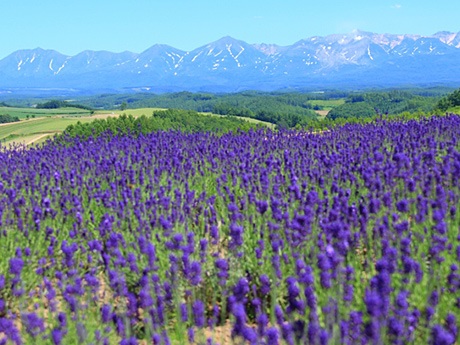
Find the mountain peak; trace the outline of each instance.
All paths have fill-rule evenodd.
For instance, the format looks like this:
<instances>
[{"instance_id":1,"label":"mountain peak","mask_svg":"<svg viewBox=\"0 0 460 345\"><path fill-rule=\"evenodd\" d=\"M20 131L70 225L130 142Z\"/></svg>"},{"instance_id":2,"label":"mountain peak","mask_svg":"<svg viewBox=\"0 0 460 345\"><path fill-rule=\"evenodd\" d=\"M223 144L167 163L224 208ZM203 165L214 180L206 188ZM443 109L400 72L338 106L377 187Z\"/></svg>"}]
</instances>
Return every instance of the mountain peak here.
<instances>
[{"instance_id":1,"label":"mountain peak","mask_svg":"<svg viewBox=\"0 0 460 345\"><path fill-rule=\"evenodd\" d=\"M177 52L184 53L184 52L180 50L169 45L163 44L154 44L154 45L142 52L142 54L150 53L151 54L157 54L165 52Z\"/></svg>"},{"instance_id":2,"label":"mountain peak","mask_svg":"<svg viewBox=\"0 0 460 345\"><path fill-rule=\"evenodd\" d=\"M230 45L238 45L242 46L244 45L248 45L246 42L236 39L230 36L225 36L215 41L210 43L211 44L206 45L206 47L210 46L217 47L222 47L224 48Z\"/></svg>"},{"instance_id":3,"label":"mountain peak","mask_svg":"<svg viewBox=\"0 0 460 345\"><path fill-rule=\"evenodd\" d=\"M228 35L190 51L183 51L165 44L156 44L141 53L97 51L86 50L72 57L38 47L34 49L19 50L0 61L0 88L25 87L90 87L95 89L109 85L114 88L149 86L154 85L155 89L182 90L216 89L229 91L247 88L272 89L310 85L357 84L372 84L377 80L383 84L404 80L410 83L460 82L460 34L442 31L429 36L406 34L379 34L356 29L348 33L306 38L288 46L280 46L273 44L249 44Z\"/></svg>"},{"instance_id":4,"label":"mountain peak","mask_svg":"<svg viewBox=\"0 0 460 345\"><path fill-rule=\"evenodd\" d=\"M219 41L226 42L231 42L236 41L238 40L234 38L231 36L227 35L223 37L222 37L215 42L221 42Z\"/></svg>"}]
</instances>

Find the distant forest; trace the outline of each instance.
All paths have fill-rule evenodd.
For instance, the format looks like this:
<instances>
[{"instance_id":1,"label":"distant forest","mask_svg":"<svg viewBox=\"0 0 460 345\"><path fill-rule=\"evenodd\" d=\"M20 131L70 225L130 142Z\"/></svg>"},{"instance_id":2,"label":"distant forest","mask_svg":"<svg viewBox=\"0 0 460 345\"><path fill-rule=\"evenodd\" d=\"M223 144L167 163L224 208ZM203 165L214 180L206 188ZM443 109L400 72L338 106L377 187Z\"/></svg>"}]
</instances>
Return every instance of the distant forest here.
<instances>
[{"instance_id":1,"label":"distant forest","mask_svg":"<svg viewBox=\"0 0 460 345\"><path fill-rule=\"evenodd\" d=\"M195 93L185 92L158 94L149 93L105 94L75 97L71 100L57 100L45 101L29 100L29 106L33 105L37 108L76 107L90 110L113 109L120 109L129 114L129 109L144 108L178 109L232 116L251 118L275 124L279 128L317 128L341 119L366 119L378 116L393 116L404 114L422 113L426 114L441 113L452 107L460 106L460 91L446 88L432 88L422 89L416 89L364 91L360 92L333 90L321 92L269 92L247 91L237 93L217 94L202 92ZM24 107L26 100L20 100ZM12 101L7 104L17 103Z\"/></svg>"},{"instance_id":2,"label":"distant forest","mask_svg":"<svg viewBox=\"0 0 460 345\"><path fill-rule=\"evenodd\" d=\"M411 113L416 112L435 112L440 98L436 96L420 96L407 91L394 90L387 92L371 92L359 94L353 94L348 96L345 103L333 109L328 113L327 118L333 120L339 118L356 118L371 117L377 114L395 115L407 112Z\"/></svg>"}]
</instances>

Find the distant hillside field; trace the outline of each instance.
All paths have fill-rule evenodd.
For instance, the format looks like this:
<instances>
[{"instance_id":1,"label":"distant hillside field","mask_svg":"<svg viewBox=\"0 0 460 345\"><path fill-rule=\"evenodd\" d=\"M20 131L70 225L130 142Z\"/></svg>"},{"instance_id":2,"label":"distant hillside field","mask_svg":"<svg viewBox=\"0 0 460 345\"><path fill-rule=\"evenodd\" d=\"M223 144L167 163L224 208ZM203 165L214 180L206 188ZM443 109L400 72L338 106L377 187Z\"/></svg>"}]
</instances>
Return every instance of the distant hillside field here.
<instances>
[{"instance_id":1,"label":"distant hillside field","mask_svg":"<svg viewBox=\"0 0 460 345\"><path fill-rule=\"evenodd\" d=\"M36 116L35 117L51 116L62 115L71 116L80 115L89 116L92 112L84 109L68 107L67 108L49 109L24 108L14 107L0 107L0 115L4 115L8 114L12 116L16 116L21 119L26 119L28 115L30 117Z\"/></svg>"},{"instance_id":2,"label":"distant hillside field","mask_svg":"<svg viewBox=\"0 0 460 345\"><path fill-rule=\"evenodd\" d=\"M145 108L109 111L105 110L101 111L97 111L91 116L90 112L75 108L52 109L14 108L6 107L1 109L15 110L9 113L22 119L20 122L0 124L0 141L2 146L7 146L13 144L22 144L26 145L37 144L44 142L55 135L63 132L69 126L79 123L90 123L96 120L102 120L111 117L117 117L123 114L131 115L136 118L144 115L151 116L154 111L165 110L158 108ZM273 124L253 119L234 117L254 124L264 125L274 129ZM202 115L220 117L224 116L208 113L199 113ZM26 120L26 116L33 114L37 117Z\"/></svg>"}]
</instances>

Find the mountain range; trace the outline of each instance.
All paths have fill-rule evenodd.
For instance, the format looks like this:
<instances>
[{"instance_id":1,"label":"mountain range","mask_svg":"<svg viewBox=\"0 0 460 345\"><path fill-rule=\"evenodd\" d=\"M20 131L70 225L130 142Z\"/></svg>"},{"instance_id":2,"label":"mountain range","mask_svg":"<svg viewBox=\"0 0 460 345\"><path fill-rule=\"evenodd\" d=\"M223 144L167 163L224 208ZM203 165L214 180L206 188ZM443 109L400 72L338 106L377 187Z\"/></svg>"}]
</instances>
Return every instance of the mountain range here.
<instances>
[{"instance_id":1,"label":"mountain range","mask_svg":"<svg viewBox=\"0 0 460 345\"><path fill-rule=\"evenodd\" d=\"M271 90L291 88L362 87L383 87L415 85L460 85L460 33L440 32L430 36L401 34L379 34L356 30L348 34L336 34L322 37L316 36L301 40L289 46L281 46L273 44L250 44L228 36L190 51L185 51L166 45L156 44L141 53L124 52L116 53L105 51L84 51L74 56L68 56L53 50L45 50L40 48L16 51L0 61L0 86L1 90L16 89L27 89L134 90L161 92L186 90L195 91L233 92L246 89Z\"/></svg>"}]
</instances>

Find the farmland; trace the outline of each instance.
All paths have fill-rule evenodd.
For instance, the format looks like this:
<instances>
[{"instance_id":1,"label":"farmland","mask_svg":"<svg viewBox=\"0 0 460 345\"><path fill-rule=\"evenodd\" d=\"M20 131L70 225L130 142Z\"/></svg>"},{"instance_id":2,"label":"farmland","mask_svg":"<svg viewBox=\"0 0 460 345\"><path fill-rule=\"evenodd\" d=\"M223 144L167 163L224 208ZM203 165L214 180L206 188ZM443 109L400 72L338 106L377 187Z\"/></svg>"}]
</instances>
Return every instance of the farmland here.
<instances>
[{"instance_id":1,"label":"farmland","mask_svg":"<svg viewBox=\"0 0 460 345\"><path fill-rule=\"evenodd\" d=\"M366 124L346 124L318 134L307 131L275 131L266 127L245 132L221 134L162 131L135 136L103 134L86 142L77 137L64 143L51 142L29 150L5 150L0 153L0 213L2 254L6 260L0 261L0 336L14 344L147 344L222 344L226 338L237 344L454 344L458 336L460 276L458 272L460 257L460 151L460 116L451 114L411 120L379 120ZM39 119L33 133L57 128Z\"/></svg>"},{"instance_id":2,"label":"farmland","mask_svg":"<svg viewBox=\"0 0 460 345\"><path fill-rule=\"evenodd\" d=\"M0 139L3 145L7 145L15 143L26 143L41 135L53 136L55 134L60 133L71 124L75 124L78 122L90 122L95 119L89 116L85 117L62 117L64 116L57 117L49 115L51 116L37 118L6 124L0 125ZM43 136L43 140L47 139Z\"/></svg>"},{"instance_id":3,"label":"farmland","mask_svg":"<svg viewBox=\"0 0 460 345\"><path fill-rule=\"evenodd\" d=\"M106 119L110 117L117 117L123 114L128 114L136 118L143 115L150 116L153 112L161 109L155 108L146 108L107 111L103 110L94 112L91 116L89 110L81 114L81 109L63 108L65 109L41 109L19 108L3 108L6 109L14 109L14 111L7 112L22 119L22 121L5 124L0 124L0 141L4 147L13 144L24 144L26 145L42 143L51 138L56 134L62 133L68 126L80 123L90 123L96 120ZM245 118L244 120L254 124L264 125L273 128L273 124L253 119ZM209 113L201 113L201 115L212 116L219 118L221 115ZM25 119L27 115L31 116L31 113L38 116L34 118Z\"/></svg>"},{"instance_id":4,"label":"farmland","mask_svg":"<svg viewBox=\"0 0 460 345\"><path fill-rule=\"evenodd\" d=\"M70 116L87 116L91 114L90 110L86 110L78 108L69 108L47 109L42 109L19 107L0 107L0 114L8 114L12 116L16 116L20 119L24 119L28 117L26 116L32 117L55 116L61 115Z\"/></svg>"}]
</instances>

